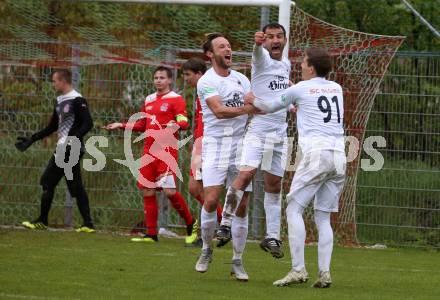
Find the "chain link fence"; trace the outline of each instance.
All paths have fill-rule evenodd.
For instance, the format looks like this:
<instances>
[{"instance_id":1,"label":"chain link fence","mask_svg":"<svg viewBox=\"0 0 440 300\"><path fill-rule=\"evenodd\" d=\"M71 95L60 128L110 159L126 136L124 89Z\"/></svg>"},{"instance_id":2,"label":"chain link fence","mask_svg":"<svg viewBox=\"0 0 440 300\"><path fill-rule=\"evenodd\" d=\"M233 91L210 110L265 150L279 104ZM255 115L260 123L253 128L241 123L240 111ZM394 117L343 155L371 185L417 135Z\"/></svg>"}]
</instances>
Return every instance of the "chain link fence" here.
<instances>
[{"instance_id":1,"label":"chain link fence","mask_svg":"<svg viewBox=\"0 0 440 300\"><path fill-rule=\"evenodd\" d=\"M366 136L384 136L386 140L386 147L378 149L384 158L384 167L377 172L359 171L357 187L356 208L357 229L359 241L368 243L377 242L399 245L424 246L440 247L440 104L440 53L397 53L385 77L370 115Z\"/></svg>"},{"instance_id":2,"label":"chain link fence","mask_svg":"<svg viewBox=\"0 0 440 300\"><path fill-rule=\"evenodd\" d=\"M384 136L387 142L386 148L377 148L384 157L384 167L378 172L359 171L356 193L356 223L358 240L362 243L385 243L399 245L413 245L439 247L440 225L440 159L439 155L440 133L440 54L398 53L384 79L370 115L366 136ZM107 123L116 121L137 111L143 95L152 92L151 78L153 68L134 64L98 65L79 67L79 90L88 98L95 122L94 130L89 135L105 135L109 141L109 147L99 149L106 155L106 168L98 173L84 172L84 179L91 199L93 217L100 228L115 229L128 229L143 220L141 194L135 186L135 179L126 168L112 160L124 158L122 132L109 133L101 131L100 127ZM19 224L22 220L34 218L38 213L41 190L38 184L38 180L55 146L55 136L37 143L22 154L13 147L16 135L29 135L45 125L51 113L55 96L50 84L50 68L38 68L2 66L0 74L0 122L1 126L0 159L1 174L0 179L0 224ZM66 206L66 188L63 182L57 190L50 221L53 226L65 226L65 212L73 204ZM264 213L262 197L256 197L252 204L250 233L257 238L264 234ZM189 194L187 189L189 152L185 148L180 157L184 181L178 186L186 197L194 214L199 214L199 205ZM161 225L173 228L183 225L176 214L169 210L167 201L161 197L162 212ZM184 88L179 80L176 89L185 91L189 104L192 100L193 91ZM142 146L133 145L134 152L139 156ZM79 224L78 214L75 213L74 223ZM262 187L262 182L257 182L255 187Z\"/></svg>"},{"instance_id":3,"label":"chain link fence","mask_svg":"<svg viewBox=\"0 0 440 300\"><path fill-rule=\"evenodd\" d=\"M38 0L6 0L0 9L4 16L0 30L0 193L0 224L17 224L38 215L41 190L37 182L55 146L55 136L36 143L23 154L13 147L17 135L29 135L45 126L52 111L55 97L49 80L53 67L71 67L78 90L87 98L95 123L90 135L104 135L109 141L108 147L100 148L106 158L106 168L99 172L84 172L84 179L91 201L92 215L98 227L111 230L126 230L143 220L141 192L135 187L136 180L127 169L113 160L124 159L122 132L106 133L99 128L105 124L126 119L138 110L143 98L153 91L152 72L157 65L164 64L174 69L175 89L185 95L191 116L194 91L183 86L179 65L191 56L200 55L199 47L204 33L225 30L235 50L235 68L249 76L253 32L264 24L277 19L277 8L243 7L212 7L150 4L144 5L104 3L73 3ZM331 77L344 85L346 100L346 132L362 140L363 136L385 136L388 146L380 150L385 160L384 168L378 172L358 171L358 159L352 164L343 197L341 213L333 219L338 226L349 225L342 238L367 243L384 242L399 245L417 245L439 247L438 151L438 115L440 63L439 54L399 53L392 63L373 105L372 100L390 59L402 41L402 37L386 37L355 32L326 23L294 7L291 12L290 57L292 61L294 82L299 80L299 63L304 47L312 45L332 48L336 67ZM76 211L63 183L57 189L50 217L51 226L80 224ZM250 235L256 239L264 235L264 213L261 175L255 181L254 199L251 203ZM199 203L191 198L187 189L189 161L189 148L180 151L180 166L185 179L177 186L186 198L194 215L199 215ZM183 223L168 205L167 200L161 197L161 226L176 229L183 228ZM135 155L141 155L142 145L132 144ZM289 135L294 135L294 127L291 123ZM292 174L285 181L287 187ZM306 216L311 220L311 210ZM370 120L365 130L368 115Z\"/></svg>"}]
</instances>

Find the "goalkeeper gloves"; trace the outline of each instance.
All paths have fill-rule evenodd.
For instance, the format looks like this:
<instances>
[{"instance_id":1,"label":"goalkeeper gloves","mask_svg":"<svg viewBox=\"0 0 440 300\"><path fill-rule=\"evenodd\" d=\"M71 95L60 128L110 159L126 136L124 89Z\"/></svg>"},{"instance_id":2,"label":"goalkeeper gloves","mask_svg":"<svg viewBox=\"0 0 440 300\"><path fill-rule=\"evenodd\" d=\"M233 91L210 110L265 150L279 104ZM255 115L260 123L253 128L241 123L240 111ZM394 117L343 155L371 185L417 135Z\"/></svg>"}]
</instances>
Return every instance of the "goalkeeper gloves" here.
<instances>
[{"instance_id":1,"label":"goalkeeper gloves","mask_svg":"<svg viewBox=\"0 0 440 300\"><path fill-rule=\"evenodd\" d=\"M17 143L16 141L15 146L19 151L23 152L33 144L33 140L31 138L23 137L17 137Z\"/></svg>"}]
</instances>

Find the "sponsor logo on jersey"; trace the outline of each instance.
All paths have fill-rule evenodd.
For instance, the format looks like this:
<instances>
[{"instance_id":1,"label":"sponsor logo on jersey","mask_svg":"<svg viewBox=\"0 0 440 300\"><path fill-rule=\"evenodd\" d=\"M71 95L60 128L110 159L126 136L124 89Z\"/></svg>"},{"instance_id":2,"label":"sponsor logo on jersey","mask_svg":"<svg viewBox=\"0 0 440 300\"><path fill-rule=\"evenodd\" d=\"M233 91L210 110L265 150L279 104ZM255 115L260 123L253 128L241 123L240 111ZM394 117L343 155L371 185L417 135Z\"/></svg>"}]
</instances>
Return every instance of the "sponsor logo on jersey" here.
<instances>
[{"instance_id":1,"label":"sponsor logo on jersey","mask_svg":"<svg viewBox=\"0 0 440 300\"><path fill-rule=\"evenodd\" d=\"M160 110L160 111L164 112L168 110L168 108L169 104L167 103L165 103L161 105Z\"/></svg>"},{"instance_id":2,"label":"sponsor logo on jersey","mask_svg":"<svg viewBox=\"0 0 440 300\"><path fill-rule=\"evenodd\" d=\"M289 87L289 83L284 76L275 75L273 80L271 81L270 82L268 86L269 89L274 91L277 90L283 90L288 88Z\"/></svg>"},{"instance_id":3,"label":"sponsor logo on jersey","mask_svg":"<svg viewBox=\"0 0 440 300\"><path fill-rule=\"evenodd\" d=\"M206 94L214 93L216 90L214 87L205 87L204 91L202 91Z\"/></svg>"},{"instance_id":4,"label":"sponsor logo on jersey","mask_svg":"<svg viewBox=\"0 0 440 300\"><path fill-rule=\"evenodd\" d=\"M68 113L69 112L69 108L70 108L69 104L66 104L63 109L64 114L65 113Z\"/></svg>"},{"instance_id":5,"label":"sponsor logo on jersey","mask_svg":"<svg viewBox=\"0 0 440 300\"><path fill-rule=\"evenodd\" d=\"M240 107L244 105L243 99L244 95L243 93L239 92L235 92L231 95L227 95L229 96L226 98L230 98L225 102L225 106L230 107Z\"/></svg>"}]
</instances>

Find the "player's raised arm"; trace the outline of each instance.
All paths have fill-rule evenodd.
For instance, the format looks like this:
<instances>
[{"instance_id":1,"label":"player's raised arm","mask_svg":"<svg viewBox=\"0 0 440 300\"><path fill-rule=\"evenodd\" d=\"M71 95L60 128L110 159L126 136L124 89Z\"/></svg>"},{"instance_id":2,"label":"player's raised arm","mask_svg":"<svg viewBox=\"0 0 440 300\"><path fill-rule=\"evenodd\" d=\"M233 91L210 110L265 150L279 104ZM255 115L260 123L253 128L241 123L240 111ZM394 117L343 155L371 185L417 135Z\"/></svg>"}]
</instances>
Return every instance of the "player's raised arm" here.
<instances>
[{"instance_id":1,"label":"player's raised arm","mask_svg":"<svg viewBox=\"0 0 440 300\"><path fill-rule=\"evenodd\" d=\"M252 60L255 65L260 65L264 63L265 59L265 55L264 51L263 44L265 40L265 33L260 31L257 31L254 36L255 42L253 49Z\"/></svg>"}]
</instances>

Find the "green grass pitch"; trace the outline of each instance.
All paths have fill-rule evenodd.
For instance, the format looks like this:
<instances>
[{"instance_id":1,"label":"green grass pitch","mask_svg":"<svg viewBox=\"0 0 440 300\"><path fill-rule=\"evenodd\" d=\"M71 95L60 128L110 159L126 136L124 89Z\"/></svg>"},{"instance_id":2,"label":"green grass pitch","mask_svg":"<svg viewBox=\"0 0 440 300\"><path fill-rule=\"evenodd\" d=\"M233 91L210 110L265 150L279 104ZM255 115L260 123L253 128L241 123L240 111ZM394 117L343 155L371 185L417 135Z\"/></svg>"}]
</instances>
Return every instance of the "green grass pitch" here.
<instances>
[{"instance_id":1,"label":"green grass pitch","mask_svg":"<svg viewBox=\"0 0 440 300\"><path fill-rule=\"evenodd\" d=\"M195 248L184 248L183 240L161 238L157 244L131 243L128 237L105 233L89 234L80 234L73 232L55 232L51 231L35 232L22 230L0 229L0 299L206 299L377 299L440 299L440 253L427 250L405 249L393 249L335 248L332 263L333 286L328 289L318 290L310 287L317 274L317 250L315 246L306 247L306 263L311 279L308 283L281 288L272 286L273 281L284 276L290 269L290 255L277 261L261 250L256 243L248 243L244 257L245 267L251 279L246 283L234 281L229 276L231 253L230 245L223 249L214 249L214 260L206 274L200 274L194 271L194 266L200 250ZM288 253L287 242L283 249Z\"/></svg>"}]
</instances>

